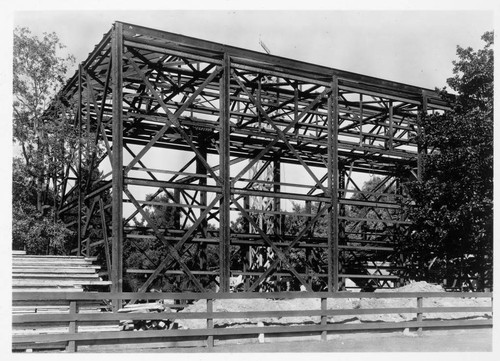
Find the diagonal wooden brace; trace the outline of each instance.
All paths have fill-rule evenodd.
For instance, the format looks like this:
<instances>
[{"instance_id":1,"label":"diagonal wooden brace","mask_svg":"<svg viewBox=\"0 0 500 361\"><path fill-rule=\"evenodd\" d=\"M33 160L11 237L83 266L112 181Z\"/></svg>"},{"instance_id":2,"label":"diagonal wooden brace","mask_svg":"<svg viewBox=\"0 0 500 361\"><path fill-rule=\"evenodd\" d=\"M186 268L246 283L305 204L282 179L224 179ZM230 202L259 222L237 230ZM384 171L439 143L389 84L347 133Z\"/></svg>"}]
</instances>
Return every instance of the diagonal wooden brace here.
<instances>
[{"instance_id":1,"label":"diagonal wooden brace","mask_svg":"<svg viewBox=\"0 0 500 361\"><path fill-rule=\"evenodd\" d=\"M157 238L165 244L171 255L177 262L199 291L202 292L204 291L203 287L192 273L185 263L183 262L181 257L177 249L170 244L163 236L155 223L140 205L130 192L129 190L124 188L123 191L134 205L139 211L148 224L153 230ZM143 285L143 287L148 286L160 273L163 268L162 265L164 262L166 265L165 259L160 265L148 279L149 283Z\"/></svg>"},{"instance_id":2,"label":"diagonal wooden brace","mask_svg":"<svg viewBox=\"0 0 500 361\"><path fill-rule=\"evenodd\" d=\"M327 87L323 92L316 97L313 102L296 117L282 132L285 133L293 127L313 108L332 90ZM233 185L250 169L280 140L277 138L272 141L256 156L255 156L243 170L239 172L237 176L231 182ZM266 118L276 129L275 125L267 114L257 102L253 96L241 81L235 71L231 69L231 76L238 83L240 87L247 95L252 103L257 106ZM304 163L293 148L292 152L298 157L299 162ZM284 134L283 134L283 138L289 148L290 146ZM320 181L312 174L314 180L318 183ZM306 171L310 172L309 167L305 166ZM322 188L324 187L319 183Z\"/></svg>"},{"instance_id":3,"label":"diagonal wooden brace","mask_svg":"<svg viewBox=\"0 0 500 361\"><path fill-rule=\"evenodd\" d=\"M178 242L175 246L175 250L179 251L182 247L189 239L210 211L221 198L220 196L214 199L200 215L193 225L183 237ZM145 292L150 284L166 266L169 269L170 265L167 266L169 259L167 256L160 264L155 271L158 270L158 272L153 278L153 274L149 277L147 281L141 286L140 291Z\"/></svg>"},{"instance_id":4,"label":"diagonal wooden brace","mask_svg":"<svg viewBox=\"0 0 500 361\"><path fill-rule=\"evenodd\" d=\"M234 200L234 197L232 197L233 204L237 207L243 216L248 219L248 220L252 225L258 232L265 242L271 247L278 257L283 263L297 278L306 288L307 290L312 292L312 290L305 280L301 276L289 262L286 257L283 253L270 239L266 233L262 231L262 230L258 225L239 203Z\"/></svg>"},{"instance_id":5,"label":"diagonal wooden brace","mask_svg":"<svg viewBox=\"0 0 500 361\"><path fill-rule=\"evenodd\" d=\"M168 108L161 97L135 62L126 52L123 56L127 59L148 89L149 91L155 98L167 115L166 123L157 133L146 146L143 147L135 159L131 161L125 170L125 172L129 171L137 162L164 134L171 126L174 126L174 130L183 138L197 156L200 161L211 175L217 184L221 184L219 177L215 173L195 145L189 136L180 126L178 119L181 114L192 104L207 85L211 82L221 73L222 69L219 67L212 73L209 76L195 91L190 98L186 100L180 108L173 114Z\"/></svg>"},{"instance_id":6,"label":"diagonal wooden brace","mask_svg":"<svg viewBox=\"0 0 500 361\"><path fill-rule=\"evenodd\" d=\"M256 101L252 94L245 86L240 79L236 78L236 80L240 86L247 95L252 103L256 106L258 110L266 119L269 124L273 127L276 132L278 136L294 155L311 177L322 190L325 194L329 194L328 189L324 186L322 184L309 167L303 160L299 153L295 149L289 142L286 136L282 130L277 126L265 111L262 107L260 103ZM324 92L326 95L326 88Z\"/></svg>"},{"instance_id":7,"label":"diagonal wooden brace","mask_svg":"<svg viewBox=\"0 0 500 361\"><path fill-rule=\"evenodd\" d=\"M297 243L301 240L304 235L309 229L319 218L325 211L328 207L324 207L323 209L319 211L313 219L311 219L296 237L288 246L286 250L282 251L285 256L288 256L290 251L295 245ZM278 265L281 260L278 258L273 261L273 262L263 274L255 282L248 290L248 293L252 291L266 278L270 275L274 268Z\"/></svg>"},{"instance_id":8,"label":"diagonal wooden brace","mask_svg":"<svg viewBox=\"0 0 500 361\"><path fill-rule=\"evenodd\" d=\"M95 94L90 77L89 73L86 71L86 76L87 84L94 107L95 111L98 112L97 124L95 137L94 142L94 146L97 147L98 140L99 136L99 132L101 131L103 139L106 139L105 143L109 154L109 159L111 159L111 155L108 142L107 142L106 134L104 133L102 125L102 121L104 112L104 105L107 94L109 88L109 84L111 76L111 67L112 61L110 60L107 70L105 83L103 93L103 97L102 101L103 103L100 108L97 103ZM92 151L91 160L88 169L90 175L93 168L94 170L94 165L96 154L96 150L95 147ZM90 189L91 177L88 177L86 187L87 194Z\"/></svg>"}]
</instances>

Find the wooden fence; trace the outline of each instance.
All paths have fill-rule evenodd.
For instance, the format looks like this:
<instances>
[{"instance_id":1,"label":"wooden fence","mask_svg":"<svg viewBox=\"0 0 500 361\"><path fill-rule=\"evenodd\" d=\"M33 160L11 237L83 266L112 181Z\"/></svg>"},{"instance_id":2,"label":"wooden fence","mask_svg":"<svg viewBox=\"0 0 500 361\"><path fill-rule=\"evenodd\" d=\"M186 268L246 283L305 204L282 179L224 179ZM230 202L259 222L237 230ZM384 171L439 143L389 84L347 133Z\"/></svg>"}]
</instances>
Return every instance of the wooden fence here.
<instances>
[{"instance_id":1,"label":"wooden fence","mask_svg":"<svg viewBox=\"0 0 500 361\"><path fill-rule=\"evenodd\" d=\"M131 344L144 345L153 342L162 345L181 345L186 341L195 341L209 348L214 347L215 341L243 338L257 338L262 335L271 336L312 335L326 341L328 335L343 332L392 331L408 329L420 332L424 329L434 329L480 327L492 327L492 293L395 292L359 293L317 293L295 292L263 293L123 293L13 292L13 309L21 313L13 313L13 350L63 348L70 352L86 350L84 346L113 345L120 347ZM259 299L279 300L300 299L307 298L320 300L318 309L269 311L269 310L231 312L214 310L214 301L225 299ZM140 301L161 300L175 309L180 301L206 301L206 312L174 312L124 313L112 311L111 304L117 300L123 302L133 300ZM117 330L121 320L183 320L201 319L206 327L198 329L170 329L133 332ZM397 299L413 299L416 305L409 307L355 308L328 309L327 304L328 300L351 299ZM269 317L317 317L318 322L294 325L240 325L234 324L230 327L214 327L214 319L252 319ZM414 314L409 320L400 322L366 322L356 323L332 322L327 318L332 316L387 315L391 314ZM424 300L433 298L445 299L487 299L481 305L444 307L424 307ZM466 314L473 312L482 315L481 319L464 317L453 319L437 319L431 314L454 313ZM114 330L101 330L81 331L81 325L114 324ZM65 326L58 330L50 332L42 327ZM32 330L23 334L15 334L22 328Z\"/></svg>"}]
</instances>

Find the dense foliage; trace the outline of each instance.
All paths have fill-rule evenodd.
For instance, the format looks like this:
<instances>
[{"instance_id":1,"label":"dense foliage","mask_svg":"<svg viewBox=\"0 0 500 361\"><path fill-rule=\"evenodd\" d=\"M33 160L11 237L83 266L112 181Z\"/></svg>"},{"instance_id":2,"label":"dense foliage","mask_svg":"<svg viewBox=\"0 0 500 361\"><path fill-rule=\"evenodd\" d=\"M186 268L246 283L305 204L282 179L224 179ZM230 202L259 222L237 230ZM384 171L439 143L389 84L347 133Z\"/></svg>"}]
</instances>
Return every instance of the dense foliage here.
<instances>
[{"instance_id":1,"label":"dense foliage","mask_svg":"<svg viewBox=\"0 0 500 361\"><path fill-rule=\"evenodd\" d=\"M73 62L73 56L61 57L60 52L64 48L55 33L45 34L41 40L25 28L16 28L14 33L13 60L13 136L15 154L21 155L14 158L13 167L13 246L18 249L26 248L29 253L62 253L68 240L69 233L55 215L53 187L49 184L60 170L61 164L72 161L73 154L67 149L74 149L77 141L77 134L66 113L69 105L58 101L52 103L52 115L58 115L49 117L44 116L50 103L65 80L67 69Z\"/></svg>"},{"instance_id":2,"label":"dense foliage","mask_svg":"<svg viewBox=\"0 0 500 361\"><path fill-rule=\"evenodd\" d=\"M481 37L486 43L484 49L475 51L471 48L457 47L458 60L454 61L453 76L447 81L451 89L457 94L452 111L422 117L421 126L423 131L420 141L422 147L429 151L424 160L424 171L422 180L411 185L411 194L416 204L411 215L415 223L411 239L403 245L408 261L408 269L412 278L438 282L446 280L447 286L463 287L471 289L483 289L491 283L493 243L493 70L493 32L488 32ZM468 277L477 279L477 284L467 283Z\"/></svg>"},{"instance_id":3,"label":"dense foliage","mask_svg":"<svg viewBox=\"0 0 500 361\"><path fill-rule=\"evenodd\" d=\"M12 209L13 227L12 231L13 243L13 249L25 249L30 254L61 254L67 251L66 246L71 232L54 216L54 211L51 207L45 208L43 212L39 211L36 206L37 202L37 191L36 184L33 179L27 174L26 167L19 159L15 159L13 163L13 202ZM49 193L50 198L53 195Z\"/></svg>"}]
</instances>

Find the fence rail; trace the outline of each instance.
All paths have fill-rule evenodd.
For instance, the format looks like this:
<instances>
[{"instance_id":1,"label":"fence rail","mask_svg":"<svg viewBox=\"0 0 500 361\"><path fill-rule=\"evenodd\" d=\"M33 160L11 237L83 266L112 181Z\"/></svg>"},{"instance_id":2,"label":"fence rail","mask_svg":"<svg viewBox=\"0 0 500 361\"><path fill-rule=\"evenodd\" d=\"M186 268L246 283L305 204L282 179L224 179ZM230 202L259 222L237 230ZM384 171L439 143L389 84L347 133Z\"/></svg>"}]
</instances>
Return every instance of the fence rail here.
<instances>
[{"instance_id":1,"label":"fence rail","mask_svg":"<svg viewBox=\"0 0 500 361\"><path fill-rule=\"evenodd\" d=\"M64 348L68 351L77 351L80 346L88 345L142 343L194 340L202 340L207 347L213 347L215 341L233 338L254 337L265 334L282 336L295 334L308 335L316 335L323 340L327 339L328 334L351 331L394 330L413 329L420 332L424 329L447 328L492 327L492 292L472 293L419 292L335 293L278 292L274 293L120 293L62 292L58 293L40 292L13 292L13 308L22 306L24 312L31 308L31 313L13 314L13 331L12 344L14 350L53 348ZM247 299L262 299L285 300L306 298L320 300L320 307L313 309L271 311L267 310L251 311L217 311L214 302L218 300ZM206 312L163 312L129 313L113 312L110 306L115 299L122 303L133 300L169 300L173 306L176 302L184 300L198 301L206 300ZM114 330L103 330L81 331L79 327L89 325L114 325L118 327L120 321L185 320L203 320L206 328L151 330L136 332L130 332ZM247 327L216 327L214 320L221 319L254 319L271 317L318 317L319 321L315 324L251 326ZM339 299L410 299L416 301L414 306L408 307L356 308L328 309L327 301ZM328 316L385 315L390 314L415 314L411 320L398 322L329 323ZM430 307L424 305L424 299L486 299L483 304ZM423 316L438 313L473 313L482 315L482 319L472 319L465 317L454 319L438 319ZM30 328L30 333L16 334L16 330ZM60 327L50 331L51 325ZM50 304L58 304L56 308L49 307ZM40 312L45 306L48 311Z\"/></svg>"}]
</instances>

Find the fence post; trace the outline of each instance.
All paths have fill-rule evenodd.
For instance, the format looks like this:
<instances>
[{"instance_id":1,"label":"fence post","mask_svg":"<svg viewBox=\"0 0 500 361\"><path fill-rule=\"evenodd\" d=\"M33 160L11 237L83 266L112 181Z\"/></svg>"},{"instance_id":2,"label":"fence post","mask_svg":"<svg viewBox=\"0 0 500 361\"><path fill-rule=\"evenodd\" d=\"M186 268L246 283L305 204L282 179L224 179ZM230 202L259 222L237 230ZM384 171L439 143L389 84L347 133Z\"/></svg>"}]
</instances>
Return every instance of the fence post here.
<instances>
[{"instance_id":1,"label":"fence post","mask_svg":"<svg viewBox=\"0 0 500 361\"><path fill-rule=\"evenodd\" d=\"M86 240L86 257L90 257L91 256L90 247L91 240L89 236Z\"/></svg>"},{"instance_id":2,"label":"fence post","mask_svg":"<svg viewBox=\"0 0 500 361\"><path fill-rule=\"evenodd\" d=\"M323 298L325 297L321 298L321 311L326 311L327 309L327 298ZM322 313L321 318L321 324L322 326L327 324L327 317L325 313ZM327 331L325 330L323 330L321 334L321 339L322 341L326 341L327 339Z\"/></svg>"},{"instance_id":3,"label":"fence post","mask_svg":"<svg viewBox=\"0 0 500 361\"><path fill-rule=\"evenodd\" d=\"M207 299L207 312L209 315L207 318L207 329L213 329L213 299ZM212 348L214 347L214 339L213 335L209 335L207 338L207 347L211 349Z\"/></svg>"},{"instance_id":4,"label":"fence post","mask_svg":"<svg viewBox=\"0 0 500 361\"><path fill-rule=\"evenodd\" d=\"M423 317L422 317L423 315L421 311L421 310L423 306L423 297L417 297L417 310L418 308L417 315L417 322L422 322ZM418 327L417 331L418 335L421 335L422 333L422 327Z\"/></svg>"},{"instance_id":5,"label":"fence post","mask_svg":"<svg viewBox=\"0 0 500 361\"><path fill-rule=\"evenodd\" d=\"M74 299L73 301L70 301L69 312L69 314L76 317L77 311L78 311L77 307L77 303ZM76 352L77 350L76 342L75 340L71 340L70 342L69 340L66 350L68 352ZM69 334L73 334L77 333L77 322L75 321L70 321L69 326L68 332Z\"/></svg>"}]
</instances>

